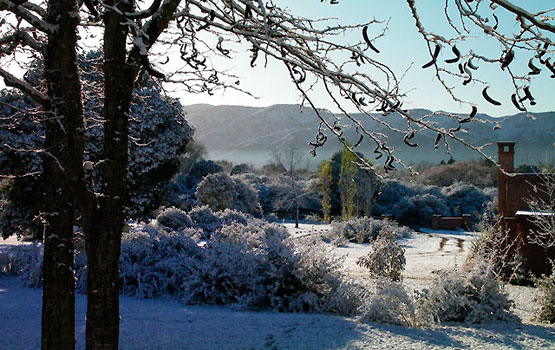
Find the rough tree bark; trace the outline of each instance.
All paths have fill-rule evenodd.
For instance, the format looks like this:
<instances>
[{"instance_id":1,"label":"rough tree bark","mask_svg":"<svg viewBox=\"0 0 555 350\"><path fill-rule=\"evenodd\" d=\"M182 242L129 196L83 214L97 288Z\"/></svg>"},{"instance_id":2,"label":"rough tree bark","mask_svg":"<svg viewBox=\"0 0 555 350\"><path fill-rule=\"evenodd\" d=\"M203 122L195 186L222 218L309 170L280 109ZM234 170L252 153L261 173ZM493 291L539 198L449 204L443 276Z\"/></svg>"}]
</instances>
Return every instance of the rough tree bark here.
<instances>
[{"instance_id":1,"label":"rough tree bark","mask_svg":"<svg viewBox=\"0 0 555 350\"><path fill-rule=\"evenodd\" d=\"M107 11L104 16L104 96L104 162L102 176L102 196L95 205L91 196L82 196L81 211L87 246L88 264L86 350L118 349L119 331L119 262L121 238L128 202L127 169L128 165L128 125L131 100L136 78L143 67L141 62L142 48L136 46L128 53L126 49L126 42L130 28L125 24L126 19L121 12ZM157 16L150 21L143 42L147 48L167 26L180 1L178 0L164 2ZM124 2L106 1L107 6L117 5L121 11L132 12L134 2Z\"/></svg>"},{"instance_id":2,"label":"rough tree bark","mask_svg":"<svg viewBox=\"0 0 555 350\"><path fill-rule=\"evenodd\" d=\"M43 157L43 180L45 184L45 241L43 276L42 345L42 349L73 349L75 341L74 336L74 286L73 263L73 234L74 212L73 199L68 180L80 178L75 169L80 169L83 150L83 130L80 82L76 61L77 34L76 30L80 17L72 15L78 11L77 0L51 0L47 12L46 21L59 27L48 35L48 41L44 52L45 76L47 81L48 97L45 149Z\"/></svg>"},{"instance_id":3,"label":"rough tree bark","mask_svg":"<svg viewBox=\"0 0 555 350\"><path fill-rule=\"evenodd\" d=\"M104 120L104 166L102 176L103 180L102 191L103 195L99 203L98 218L91 222L86 232L88 265L86 348L90 350L95 349L117 349L119 336L119 262L121 234L125 217L125 207L127 203L127 169L128 116L133 85L126 62L126 40L128 36L128 27L122 24L126 19L114 11L107 11L104 17L105 28L104 43L104 63L105 93L103 114ZM121 3L117 6L123 11L131 11L131 3ZM115 5L112 0L107 5Z\"/></svg>"}]
</instances>

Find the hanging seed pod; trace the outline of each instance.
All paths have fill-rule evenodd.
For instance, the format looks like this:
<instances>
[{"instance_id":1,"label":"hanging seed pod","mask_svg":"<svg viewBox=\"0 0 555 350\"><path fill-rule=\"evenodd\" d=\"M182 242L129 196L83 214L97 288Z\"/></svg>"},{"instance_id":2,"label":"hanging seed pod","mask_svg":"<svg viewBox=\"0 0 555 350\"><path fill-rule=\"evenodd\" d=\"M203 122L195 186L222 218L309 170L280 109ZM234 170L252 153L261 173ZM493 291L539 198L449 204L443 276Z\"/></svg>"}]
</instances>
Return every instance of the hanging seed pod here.
<instances>
[{"instance_id":1,"label":"hanging seed pod","mask_svg":"<svg viewBox=\"0 0 555 350\"><path fill-rule=\"evenodd\" d=\"M467 63L467 64L470 69L477 70L479 67L475 65L472 61L472 58L470 58Z\"/></svg>"},{"instance_id":2,"label":"hanging seed pod","mask_svg":"<svg viewBox=\"0 0 555 350\"><path fill-rule=\"evenodd\" d=\"M509 66L513 60L514 58L514 52L513 50L509 50L500 60L501 64L501 69L503 70Z\"/></svg>"},{"instance_id":3,"label":"hanging seed pod","mask_svg":"<svg viewBox=\"0 0 555 350\"><path fill-rule=\"evenodd\" d=\"M434 149L438 149L440 140L441 140L442 136L442 134L440 133L438 133L435 140L434 145Z\"/></svg>"},{"instance_id":4,"label":"hanging seed pod","mask_svg":"<svg viewBox=\"0 0 555 350\"><path fill-rule=\"evenodd\" d=\"M493 16L495 20L495 24L492 29L495 31L498 28L499 22L498 18L494 13Z\"/></svg>"},{"instance_id":5,"label":"hanging seed pod","mask_svg":"<svg viewBox=\"0 0 555 350\"><path fill-rule=\"evenodd\" d=\"M201 26L196 30L199 31L206 29L210 26L210 23L208 22L213 22L216 16L216 14L214 10L211 10L208 16L207 16L203 19L207 22Z\"/></svg>"},{"instance_id":6,"label":"hanging seed pod","mask_svg":"<svg viewBox=\"0 0 555 350\"><path fill-rule=\"evenodd\" d=\"M415 136L415 132L411 130L411 131L404 136L403 141L407 146L412 147L416 147L419 146L415 143L410 143L409 140L411 139Z\"/></svg>"},{"instance_id":7,"label":"hanging seed pod","mask_svg":"<svg viewBox=\"0 0 555 350\"><path fill-rule=\"evenodd\" d=\"M380 147L379 145L374 149L373 153L378 154L378 156L376 156L375 160L379 160L383 155L384 154L380 151Z\"/></svg>"},{"instance_id":8,"label":"hanging seed pod","mask_svg":"<svg viewBox=\"0 0 555 350\"><path fill-rule=\"evenodd\" d=\"M440 52L441 48L441 46L440 45L436 43L436 44L433 55L432 56L432 60L422 66L423 69L427 68L435 64Z\"/></svg>"},{"instance_id":9,"label":"hanging seed pod","mask_svg":"<svg viewBox=\"0 0 555 350\"><path fill-rule=\"evenodd\" d=\"M390 171L395 169L395 168L392 164L395 159L393 156L388 156L388 157L385 163L385 169Z\"/></svg>"},{"instance_id":10,"label":"hanging seed pod","mask_svg":"<svg viewBox=\"0 0 555 350\"><path fill-rule=\"evenodd\" d=\"M523 112L527 110L522 106L520 104L517 99L517 95L516 94L512 94L511 96L511 100L514 106L519 110Z\"/></svg>"},{"instance_id":11,"label":"hanging seed pod","mask_svg":"<svg viewBox=\"0 0 555 350\"><path fill-rule=\"evenodd\" d=\"M468 75L466 79L463 81L463 85L465 86L471 82L472 80L472 75Z\"/></svg>"},{"instance_id":12,"label":"hanging seed pod","mask_svg":"<svg viewBox=\"0 0 555 350\"><path fill-rule=\"evenodd\" d=\"M472 106L472 108L471 112L468 116L467 118L460 120L460 124L469 122L476 116L477 112L477 108L476 106Z\"/></svg>"},{"instance_id":13,"label":"hanging seed pod","mask_svg":"<svg viewBox=\"0 0 555 350\"><path fill-rule=\"evenodd\" d=\"M457 48L455 44L452 48L452 51L455 55L455 57L444 61L447 63L455 63L459 61L460 57L461 57L460 52Z\"/></svg>"},{"instance_id":14,"label":"hanging seed pod","mask_svg":"<svg viewBox=\"0 0 555 350\"><path fill-rule=\"evenodd\" d=\"M456 128L452 128L448 130L448 134L453 135L453 134L461 129L461 123L459 122L458 126Z\"/></svg>"},{"instance_id":15,"label":"hanging seed pod","mask_svg":"<svg viewBox=\"0 0 555 350\"><path fill-rule=\"evenodd\" d=\"M370 49L371 49L377 53L380 53L380 51L373 45L368 36L367 30L368 31L368 25L364 26L362 32L363 38L366 43Z\"/></svg>"},{"instance_id":16,"label":"hanging seed pod","mask_svg":"<svg viewBox=\"0 0 555 350\"><path fill-rule=\"evenodd\" d=\"M541 50L538 56L537 56L540 61L541 64L545 64L545 60L544 62L541 58L546 54L547 50L548 46L549 48L549 43L547 42L545 42L542 49Z\"/></svg>"},{"instance_id":17,"label":"hanging seed pod","mask_svg":"<svg viewBox=\"0 0 555 350\"><path fill-rule=\"evenodd\" d=\"M501 104L501 103L493 99L488 95L487 90L489 87L486 86L483 90L482 93L483 96L486 101L496 106L500 106Z\"/></svg>"},{"instance_id":18,"label":"hanging seed pod","mask_svg":"<svg viewBox=\"0 0 555 350\"><path fill-rule=\"evenodd\" d=\"M536 67L533 63L533 58L531 58L528 63L528 67L532 70L527 74L530 75L536 75L540 74L541 70L540 68Z\"/></svg>"},{"instance_id":19,"label":"hanging seed pod","mask_svg":"<svg viewBox=\"0 0 555 350\"><path fill-rule=\"evenodd\" d=\"M216 46L217 50L223 54L225 56L229 57L230 50L224 49L222 46L223 40L225 40L221 37L219 37L218 42Z\"/></svg>"},{"instance_id":20,"label":"hanging seed pod","mask_svg":"<svg viewBox=\"0 0 555 350\"><path fill-rule=\"evenodd\" d=\"M525 86L523 89L524 92L527 99L529 99L531 105L535 105L536 103L534 98L531 93L529 89L529 86Z\"/></svg>"},{"instance_id":21,"label":"hanging seed pod","mask_svg":"<svg viewBox=\"0 0 555 350\"><path fill-rule=\"evenodd\" d=\"M359 146L363 139L363 135L361 134L358 140L354 146L353 147L355 148Z\"/></svg>"},{"instance_id":22,"label":"hanging seed pod","mask_svg":"<svg viewBox=\"0 0 555 350\"><path fill-rule=\"evenodd\" d=\"M544 61L544 65L552 72L552 76L551 74L550 78L555 78L555 69L554 65L550 63L549 58L548 59Z\"/></svg>"}]
</instances>

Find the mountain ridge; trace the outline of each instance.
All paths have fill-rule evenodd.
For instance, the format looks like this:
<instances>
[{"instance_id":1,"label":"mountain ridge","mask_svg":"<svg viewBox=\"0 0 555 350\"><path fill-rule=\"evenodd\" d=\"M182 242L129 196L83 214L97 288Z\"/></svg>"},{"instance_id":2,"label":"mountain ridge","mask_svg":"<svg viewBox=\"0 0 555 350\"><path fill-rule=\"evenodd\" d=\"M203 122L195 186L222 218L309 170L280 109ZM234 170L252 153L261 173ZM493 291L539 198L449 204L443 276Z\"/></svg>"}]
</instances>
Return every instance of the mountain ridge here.
<instances>
[{"instance_id":1,"label":"mountain ridge","mask_svg":"<svg viewBox=\"0 0 555 350\"><path fill-rule=\"evenodd\" d=\"M264 107L234 106L220 106L205 104L185 105L186 119L196 128L195 139L206 146L211 155L218 159L218 153L227 153L228 158L243 152L250 153L245 159L229 159L235 162L242 161L249 162L249 158L257 152L267 154L277 149L293 148L310 150L307 141L312 141L316 136L319 120L312 109L290 104L273 105ZM500 141L511 140L517 142L517 163L526 163L552 161L554 151L553 144L555 140L555 111L532 114L537 120L533 120L522 113L500 117L492 117L486 114L478 114L485 123L469 123L464 125L467 132L463 134L465 140L473 144L494 143ZM414 139L421 147L409 148L402 141L403 135L393 133L384 126L360 114L353 114L356 119L363 117L362 125L369 130L388 135L388 143L395 148L401 158L409 158L415 162L425 160L437 162L450 156L432 149L436 133L427 129L418 133ZM377 116L393 127L402 130L407 130L407 122L395 112L385 117ZM469 159L480 157L456 142L452 142L452 156L458 155L459 159ZM328 143L321 149L326 157L341 147L339 143L328 130ZM449 119L434 116L438 126L447 128L456 127L457 123ZM356 142L359 137L353 127L345 129L345 137ZM413 109L408 112L417 118L433 112L425 109ZM371 144L359 148L365 154L371 154ZM495 156L496 150L495 145L485 149L490 156ZM329 112L322 110L322 114L326 120L334 118ZM494 130L495 124L499 124L501 128ZM256 165L261 165L259 161L251 161Z\"/></svg>"}]
</instances>

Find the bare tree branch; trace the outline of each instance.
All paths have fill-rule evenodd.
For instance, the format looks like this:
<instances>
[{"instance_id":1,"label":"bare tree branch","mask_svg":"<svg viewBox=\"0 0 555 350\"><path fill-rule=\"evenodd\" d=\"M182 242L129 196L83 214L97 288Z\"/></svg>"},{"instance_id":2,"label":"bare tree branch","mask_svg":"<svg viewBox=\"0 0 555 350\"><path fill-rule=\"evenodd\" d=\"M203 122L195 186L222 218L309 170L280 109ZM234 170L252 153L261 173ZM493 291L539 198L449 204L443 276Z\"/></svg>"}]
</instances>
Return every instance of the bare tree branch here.
<instances>
[{"instance_id":1,"label":"bare tree branch","mask_svg":"<svg viewBox=\"0 0 555 350\"><path fill-rule=\"evenodd\" d=\"M31 11L24 7L16 4L8 0L0 0L0 10L6 10L11 12L18 17L26 21L38 30L48 34L54 34L58 28L58 26L50 24L33 14Z\"/></svg>"},{"instance_id":2,"label":"bare tree branch","mask_svg":"<svg viewBox=\"0 0 555 350\"><path fill-rule=\"evenodd\" d=\"M20 90L36 101L38 103L44 106L48 106L49 102L48 97L29 84L22 80L16 77L2 68L0 68L0 76L4 79L4 83L8 86L16 88Z\"/></svg>"},{"instance_id":3,"label":"bare tree branch","mask_svg":"<svg viewBox=\"0 0 555 350\"><path fill-rule=\"evenodd\" d=\"M491 2L496 4L502 7L518 16L521 16L525 18L537 27L546 30L550 32L555 33L555 27L549 23L539 19L533 14L518 6L517 6L506 0L490 0Z\"/></svg>"}]
</instances>

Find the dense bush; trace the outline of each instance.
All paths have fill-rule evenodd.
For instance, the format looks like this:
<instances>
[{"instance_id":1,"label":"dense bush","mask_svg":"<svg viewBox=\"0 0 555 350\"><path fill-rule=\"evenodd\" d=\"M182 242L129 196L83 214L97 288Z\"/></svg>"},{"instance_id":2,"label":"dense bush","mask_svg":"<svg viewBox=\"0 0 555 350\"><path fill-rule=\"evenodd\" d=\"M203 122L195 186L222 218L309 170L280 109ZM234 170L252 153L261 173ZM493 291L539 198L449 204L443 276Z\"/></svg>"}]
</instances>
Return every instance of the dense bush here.
<instances>
[{"instance_id":1,"label":"dense bush","mask_svg":"<svg viewBox=\"0 0 555 350\"><path fill-rule=\"evenodd\" d=\"M190 218L192 219L196 227L197 227L203 231L208 235L213 232L222 225L221 219L207 206L201 206L199 207L194 207L189 213Z\"/></svg>"},{"instance_id":2,"label":"dense bush","mask_svg":"<svg viewBox=\"0 0 555 350\"><path fill-rule=\"evenodd\" d=\"M216 173L207 175L201 180L196 189L195 194L197 201L200 205L206 205L213 210L223 210L227 208L231 208L233 205L234 193L234 183L230 176L225 173Z\"/></svg>"},{"instance_id":3,"label":"dense bush","mask_svg":"<svg viewBox=\"0 0 555 350\"><path fill-rule=\"evenodd\" d=\"M207 205L213 210L223 210L227 208L255 215L261 215L261 210L256 191L251 186L244 182L238 177L231 177L225 173L216 173L205 176L196 188L195 195L197 202L201 205Z\"/></svg>"},{"instance_id":4,"label":"dense bush","mask_svg":"<svg viewBox=\"0 0 555 350\"><path fill-rule=\"evenodd\" d=\"M416 180L426 185L443 186L449 186L457 182L462 182L476 186L480 188L493 187L497 186L497 169L492 163L486 162L455 162L451 164L446 164L428 168L420 171L420 175L416 176Z\"/></svg>"},{"instance_id":5,"label":"dense bush","mask_svg":"<svg viewBox=\"0 0 555 350\"><path fill-rule=\"evenodd\" d=\"M223 167L210 160L200 160L192 165L190 170L187 175L188 181L188 186L193 187L197 184L206 176L210 174L220 173L224 171Z\"/></svg>"},{"instance_id":6,"label":"dense bush","mask_svg":"<svg viewBox=\"0 0 555 350\"><path fill-rule=\"evenodd\" d=\"M230 171L230 175L237 175L247 173L252 173L254 172L254 168L250 165L243 163L241 163L233 166Z\"/></svg>"},{"instance_id":7,"label":"dense bush","mask_svg":"<svg viewBox=\"0 0 555 350\"><path fill-rule=\"evenodd\" d=\"M171 295L188 303L221 304L285 311L315 311L323 309L327 294L338 280L338 264L318 245L307 245L299 250L288 238L285 228L256 219L246 224L234 223L222 226L202 246L193 241L198 232L192 228L177 232L160 230L155 232L147 232L139 227L124 235L122 244L121 269L123 292L127 295L150 298L161 295Z\"/></svg>"},{"instance_id":8,"label":"dense bush","mask_svg":"<svg viewBox=\"0 0 555 350\"><path fill-rule=\"evenodd\" d=\"M359 243L370 242L376 238L383 229L393 233L394 237L408 237L413 231L407 227L401 226L392 221L384 220L379 220L367 217L361 217L345 221L332 223L330 233L323 238L331 240L344 239L351 241L355 241Z\"/></svg>"},{"instance_id":9,"label":"dense bush","mask_svg":"<svg viewBox=\"0 0 555 350\"><path fill-rule=\"evenodd\" d=\"M0 250L0 277L9 276L21 276L25 286L28 287L39 287L42 283L42 244L40 243L16 246L7 246Z\"/></svg>"},{"instance_id":10,"label":"dense bush","mask_svg":"<svg viewBox=\"0 0 555 350\"><path fill-rule=\"evenodd\" d=\"M373 210L373 215L388 215L401 222L413 219L430 219L433 215L452 216L458 216L464 214L471 214L472 224L477 224L488 208L488 204L496 197L496 190L491 188L481 189L475 186L459 182L452 183L448 186L442 187L404 183L397 180L388 180L383 183Z\"/></svg>"},{"instance_id":11,"label":"dense bush","mask_svg":"<svg viewBox=\"0 0 555 350\"><path fill-rule=\"evenodd\" d=\"M524 262L518 248L519 241L515 240L503 229L501 223L495 219L492 223L482 224L481 231L476 240L473 242L470 254L467 258L467 265L471 266L483 264L485 261L493 269L494 273L507 282L512 283L529 283L529 276L525 273Z\"/></svg>"},{"instance_id":12,"label":"dense bush","mask_svg":"<svg viewBox=\"0 0 555 350\"><path fill-rule=\"evenodd\" d=\"M156 217L156 221L160 224L170 229L175 231L183 229L183 228L192 227L193 223L190 217L184 212L174 207L170 207L162 210Z\"/></svg>"},{"instance_id":13,"label":"dense bush","mask_svg":"<svg viewBox=\"0 0 555 350\"><path fill-rule=\"evenodd\" d=\"M393 281L402 281L402 273L406 264L406 260L404 254L405 250L395 239L395 235L390 231L382 229L378 237L373 241L368 254L359 258L356 263L360 266L364 267L368 269L372 277L382 277L390 279Z\"/></svg>"},{"instance_id":14,"label":"dense bush","mask_svg":"<svg viewBox=\"0 0 555 350\"><path fill-rule=\"evenodd\" d=\"M364 322L378 322L406 326L425 325L417 320L415 316L415 309L413 297L407 290L404 285L388 278L382 278L378 277L369 287L370 289L365 296L364 301L359 307L357 311L360 320Z\"/></svg>"},{"instance_id":15,"label":"dense bush","mask_svg":"<svg viewBox=\"0 0 555 350\"><path fill-rule=\"evenodd\" d=\"M431 288L423 290L416 298L419 315L419 319L425 323L457 322L472 323L484 323L498 321L503 321L507 322L516 320L516 316L510 313L513 304L501 288L492 267L487 264L475 265L472 270L463 272L455 270L447 271L439 271L434 280Z\"/></svg>"},{"instance_id":16,"label":"dense bush","mask_svg":"<svg viewBox=\"0 0 555 350\"><path fill-rule=\"evenodd\" d=\"M537 321L542 322L553 324L555 323L555 267L552 267L551 276L544 276L540 279L536 280L536 286L538 290L538 294L535 300L538 306L535 311L536 314L535 317Z\"/></svg>"}]
</instances>

